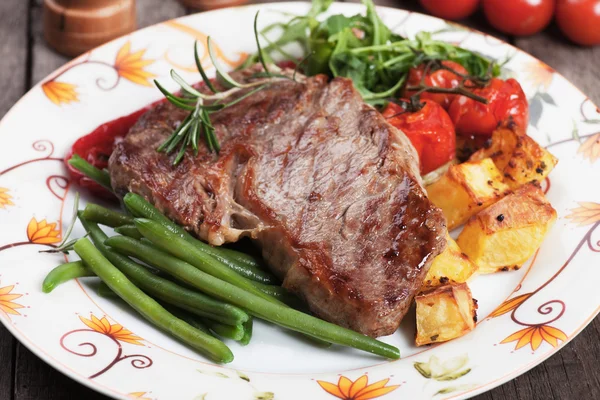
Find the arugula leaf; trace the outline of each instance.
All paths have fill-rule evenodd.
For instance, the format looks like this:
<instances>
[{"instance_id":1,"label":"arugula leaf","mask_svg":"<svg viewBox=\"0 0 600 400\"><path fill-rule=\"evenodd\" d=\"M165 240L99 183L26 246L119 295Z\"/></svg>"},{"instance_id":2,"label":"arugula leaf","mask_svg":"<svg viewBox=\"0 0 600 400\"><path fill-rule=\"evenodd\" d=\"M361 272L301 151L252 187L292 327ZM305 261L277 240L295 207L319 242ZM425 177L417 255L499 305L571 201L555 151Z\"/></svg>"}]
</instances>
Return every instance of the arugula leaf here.
<instances>
[{"instance_id":1,"label":"arugula leaf","mask_svg":"<svg viewBox=\"0 0 600 400\"><path fill-rule=\"evenodd\" d=\"M330 6L332 0L313 0L310 10L307 15L294 18L287 23L276 23L269 26L261 32L263 36L277 29L281 29L281 34L262 49L265 59L269 61L275 58L274 53L289 57L283 47L292 43L298 43L309 56L306 62L304 72L308 75L323 73L335 77L349 77L365 100L374 103L380 103L384 97L397 96L411 68L430 61L450 60L458 63L464 67L470 75L482 78L499 75L500 67L489 59L482 55L445 42L433 39L431 33L421 32L411 41L391 32L377 14L372 0L361 0L366 8L366 14L353 16L333 15L319 22L316 18ZM243 67L259 62L257 55L248 58Z\"/></svg>"},{"instance_id":2,"label":"arugula leaf","mask_svg":"<svg viewBox=\"0 0 600 400\"><path fill-rule=\"evenodd\" d=\"M313 0L311 4L311 7L307 16L307 17L311 18L315 18L320 14L326 11L333 2L333 0Z\"/></svg>"},{"instance_id":3,"label":"arugula leaf","mask_svg":"<svg viewBox=\"0 0 600 400\"><path fill-rule=\"evenodd\" d=\"M326 31L328 39L332 36L340 32L346 28L351 26L356 19L356 17L347 17L343 15L334 15L322 22L319 27L319 31Z\"/></svg>"},{"instance_id":4,"label":"arugula leaf","mask_svg":"<svg viewBox=\"0 0 600 400\"><path fill-rule=\"evenodd\" d=\"M373 37L372 44L374 45L385 44L390 38L392 34L388 27L387 27L379 17L375 10L375 6L372 0L362 0L362 2L366 7L367 10L366 15L367 19L370 21L373 28Z\"/></svg>"}]
</instances>

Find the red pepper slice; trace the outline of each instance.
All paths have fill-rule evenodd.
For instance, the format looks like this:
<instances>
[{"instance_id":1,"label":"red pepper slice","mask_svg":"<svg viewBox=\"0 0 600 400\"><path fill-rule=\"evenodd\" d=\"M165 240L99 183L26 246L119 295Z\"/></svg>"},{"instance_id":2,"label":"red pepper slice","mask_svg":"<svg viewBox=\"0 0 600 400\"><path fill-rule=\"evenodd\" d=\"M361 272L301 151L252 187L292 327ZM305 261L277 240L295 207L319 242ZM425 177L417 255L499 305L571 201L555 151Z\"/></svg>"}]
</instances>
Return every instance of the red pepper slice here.
<instances>
[{"instance_id":1,"label":"red pepper slice","mask_svg":"<svg viewBox=\"0 0 600 400\"><path fill-rule=\"evenodd\" d=\"M78 139L64 158L64 161L72 181L80 186L85 188L94 194L109 199L114 199L114 195L96 183L68 164L68 160L75 154L80 156L94 166L100 169L107 168L109 159L115 145L117 143L125 137L129 130L138 120L143 114L157 104L166 100L160 100L130 114L105 123L99 126L90 133Z\"/></svg>"}]
</instances>

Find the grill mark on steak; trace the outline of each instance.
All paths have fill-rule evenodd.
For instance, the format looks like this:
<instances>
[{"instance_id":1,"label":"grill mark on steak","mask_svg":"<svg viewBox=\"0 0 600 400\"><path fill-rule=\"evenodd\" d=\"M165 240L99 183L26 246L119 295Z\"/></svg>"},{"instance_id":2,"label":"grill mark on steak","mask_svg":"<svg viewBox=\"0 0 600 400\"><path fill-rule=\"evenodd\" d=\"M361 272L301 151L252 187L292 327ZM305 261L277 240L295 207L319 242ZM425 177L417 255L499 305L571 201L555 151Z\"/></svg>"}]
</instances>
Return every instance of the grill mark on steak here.
<instances>
[{"instance_id":1,"label":"grill mark on steak","mask_svg":"<svg viewBox=\"0 0 600 400\"><path fill-rule=\"evenodd\" d=\"M421 284L432 260L445 246L445 224L441 212L430 203L421 185L415 151L403 134L387 123L377 111L363 102L349 79L337 78L328 83L326 76L300 77L299 83L288 80L280 80L237 104L213 114L211 118L222 148L218 157L202 148L197 158L189 151L177 167L171 165L174 156L154 151L187 114L169 104L161 104L146 114L115 149L109 163L112 185L118 193L133 191L144 196L166 215L211 244L218 245L248 236L261 247L264 258L286 287L304 299L313 313L327 320L372 336L386 335L395 331ZM239 81L247 78L256 68L237 73Z\"/></svg>"}]
</instances>

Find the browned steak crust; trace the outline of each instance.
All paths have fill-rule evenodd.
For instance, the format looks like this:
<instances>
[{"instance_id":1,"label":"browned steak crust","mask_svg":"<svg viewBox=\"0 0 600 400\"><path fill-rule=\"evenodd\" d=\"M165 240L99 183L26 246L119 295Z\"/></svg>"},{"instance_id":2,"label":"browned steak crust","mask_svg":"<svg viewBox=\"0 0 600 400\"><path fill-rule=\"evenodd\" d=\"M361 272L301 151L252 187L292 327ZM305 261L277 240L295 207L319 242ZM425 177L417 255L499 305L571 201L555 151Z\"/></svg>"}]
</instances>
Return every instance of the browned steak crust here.
<instances>
[{"instance_id":1,"label":"browned steak crust","mask_svg":"<svg viewBox=\"0 0 600 400\"><path fill-rule=\"evenodd\" d=\"M271 268L283 281L283 285L306 300L312 312L327 320L372 336L388 335L395 331L421 284L432 260L445 246L445 223L441 212L431 204L421 186L415 152L405 135L387 123L379 112L364 103L348 79L336 78L329 82L324 75L295 81L282 80L235 105L213 114L212 120L222 148L218 156L209 153L203 148L196 158L189 151L180 165L172 167L173 157L155 151L186 114L169 104L162 104L145 114L115 150L109 164L113 187L120 192L132 191L143 195L168 216L213 245L236 241L242 236L249 236L257 242Z\"/></svg>"}]
</instances>

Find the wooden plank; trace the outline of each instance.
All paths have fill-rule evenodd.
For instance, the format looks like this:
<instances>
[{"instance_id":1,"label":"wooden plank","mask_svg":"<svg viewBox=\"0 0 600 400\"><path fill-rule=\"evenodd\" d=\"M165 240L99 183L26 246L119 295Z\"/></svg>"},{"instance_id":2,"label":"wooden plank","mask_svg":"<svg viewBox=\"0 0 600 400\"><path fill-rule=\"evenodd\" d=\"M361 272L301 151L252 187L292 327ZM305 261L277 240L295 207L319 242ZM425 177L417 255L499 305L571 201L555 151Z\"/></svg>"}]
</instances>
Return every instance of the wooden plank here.
<instances>
[{"instance_id":1,"label":"wooden plank","mask_svg":"<svg viewBox=\"0 0 600 400\"><path fill-rule=\"evenodd\" d=\"M0 72L0 120L13 105L25 93L28 77L28 34L27 30L28 22L28 2L21 0L5 0L0 3L0 49L0 58L2 62L2 68ZM16 341L4 326L0 326L0 361L3 369L0 375L0 399L12 399L15 371L15 361Z\"/></svg>"},{"instance_id":2,"label":"wooden plank","mask_svg":"<svg viewBox=\"0 0 600 400\"><path fill-rule=\"evenodd\" d=\"M186 8L178 2L172 0L168 1L162 0L137 0L137 17L138 27L141 28L148 26L167 20L188 14Z\"/></svg>"},{"instance_id":3,"label":"wooden plank","mask_svg":"<svg viewBox=\"0 0 600 400\"><path fill-rule=\"evenodd\" d=\"M598 65L600 61L600 46L590 47L581 47L571 43L565 39L559 31L556 25L550 26L550 28L543 32L527 38L519 38L515 40L515 45L523 50L540 59L555 69L578 87L598 105L600 104L600 74L598 74Z\"/></svg>"},{"instance_id":4,"label":"wooden plank","mask_svg":"<svg viewBox=\"0 0 600 400\"><path fill-rule=\"evenodd\" d=\"M43 36L42 13L43 5L42 7L43 0L35 0L31 10L31 51L32 55L31 66L31 85L38 83L49 74L67 62L70 58L59 54L47 46Z\"/></svg>"},{"instance_id":5,"label":"wooden plank","mask_svg":"<svg viewBox=\"0 0 600 400\"><path fill-rule=\"evenodd\" d=\"M65 375L46 364L22 345L17 346L17 362L13 400L37 400L41 399L52 400L76 399L97 400L107 400L108 398L76 382Z\"/></svg>"},{"instance_id":6,"label":"wooden plank","mask_svg":"<svg viewBox=\"0 0 600 400\"><path fill-rule=\"evenodd\" d=\"M28 67L27 62L28 32L27 34L28 11L28 6L27 1L19 0L5 0L0 3L0 48L0 58L2 61L2 79L0 79L0 118L3 117L16 101L23 95L26 88L27 72Z\"/></svg>"}]
</instances>

